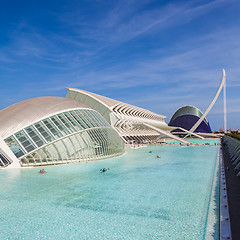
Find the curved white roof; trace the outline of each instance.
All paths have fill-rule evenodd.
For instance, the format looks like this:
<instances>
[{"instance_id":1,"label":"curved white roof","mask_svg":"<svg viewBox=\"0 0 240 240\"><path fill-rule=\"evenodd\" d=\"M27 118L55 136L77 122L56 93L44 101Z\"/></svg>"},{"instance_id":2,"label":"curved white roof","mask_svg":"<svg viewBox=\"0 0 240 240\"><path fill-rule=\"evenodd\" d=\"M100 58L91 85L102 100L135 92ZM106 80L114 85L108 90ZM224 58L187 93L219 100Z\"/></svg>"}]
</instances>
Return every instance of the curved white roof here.
<instances>
[{"instance_id":1,"label":"curved white roof","mask_svg":"<svg viewBox=\"0 0 240 240\"><path fill-rule=\"evenodd\" d=\"M68 98L60 97L36 97L38 98L29 99L12 105L0 111L0 137L5 138L22 129L28 126L33 123L52 115L73 109L80 108L90 108L84 104L74 100Z\"/></svg>"},{"instance_id":2,"label":"curved white roof","mask_svg":"<svg viewBox=\"0 0 240 240\"><path fill-rule=\"evenodd\" d=\"M111 108L118 104L118 103L122 103L121 102L104 96L99 95L94 93L79 89L73 88L66 88L71 91L81 92L92 97L96 99L107 106L107 107Z\"/></svg>"},{"instance_id":3,"label":"curved white roof","mask_svg":"<svg viewBox=\"0 0 240 240\"><path fill-rule=\"evenodd\" d=\"M176 111L175 112L171 118L169 122L170 125L172 121L173 121L178 117L184 115L191 114L189 115L194 115L200 118L203 114L197 107L190 105L185 105L181 107ZM208 122L206 118L204 118L204 122L205 121L207 125L208 123Z\"/></svg>"},{"instance_id":4,"label":"curved white roof","mask_svg":"<svg viewBox=\"0 0 240 240\"><path fill-rule=\"evenodd\" d=\"M100 103L104 105L110 110L112 110L117 107L120 106L128 107L130 110L137 109L139 112L147 114L150 116L159 118L164 119L166 118L166 116L155 113L145 109L128 104L120 101L116 100L103 96L83 90L74 88L66 88L70 91L82 93L91 97L95 99ZM69 97L68 94L67 97Z\"/></svg>"}]
</instances>

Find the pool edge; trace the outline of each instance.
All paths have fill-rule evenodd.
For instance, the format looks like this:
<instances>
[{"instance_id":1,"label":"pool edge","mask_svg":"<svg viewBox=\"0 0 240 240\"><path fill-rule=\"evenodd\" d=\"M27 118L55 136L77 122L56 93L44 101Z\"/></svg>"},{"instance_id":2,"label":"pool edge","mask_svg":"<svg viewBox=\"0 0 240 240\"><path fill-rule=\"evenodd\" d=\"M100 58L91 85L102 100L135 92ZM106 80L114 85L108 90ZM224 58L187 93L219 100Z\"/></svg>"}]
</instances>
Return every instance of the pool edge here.
<instances>
[{"instance_id":1,"label":"pool edge","mask_svg":"<svg viewBox=\"0 0 240 240\"><path fill-rule=\"evenodd\" d=\"M225 169L223 161L223 154L222 147L220 147L219 157L220 163L220 177L219 182L220 180L219 189L220 187L219 192L220 192L219 197L219 208L220 212L219 221L219 239L221 240L228 239L232 239L231 232L231 228L229 212L228 201L226 184Z\"/></svg>"}]
</instances>

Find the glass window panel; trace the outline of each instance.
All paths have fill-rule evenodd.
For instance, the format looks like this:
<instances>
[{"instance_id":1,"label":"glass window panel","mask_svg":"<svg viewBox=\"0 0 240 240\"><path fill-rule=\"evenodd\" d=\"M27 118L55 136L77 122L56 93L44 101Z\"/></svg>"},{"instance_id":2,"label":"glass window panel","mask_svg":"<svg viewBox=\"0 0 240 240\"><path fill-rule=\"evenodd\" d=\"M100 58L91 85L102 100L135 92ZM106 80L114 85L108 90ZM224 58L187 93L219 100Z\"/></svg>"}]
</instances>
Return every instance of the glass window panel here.
<instances>
[{"instance_id":1,"label":"glass window panel","mask_svg":"<svg viewBox=\"0 0 240 240\"><path fill-rule=\"evenodd\" d=\"M82 158L84 154L82 153L84 152L86 148L86 144L83 142L81 137L79 135L81 134L76 134L78 135L74 135L70 137L70 138L75 150L75 152L73 156L74 157L78 158ZM78 136L80 137L77 137Z\"/></svg>"},{"instance_id":2,"label":"glass window panel","mask_svg":"<svg viewBox=\"0 0 240 240\"><path fill-rule=\"evenodd\" d=\"M101 147L99 143L98 137L96 136L95 131L91 130L89 130L88 133L89 137L90 136L92 143L93 149L94 147L95 155L99 155L99 148Z\"/></svg>"},{"instance_id":3,"label":"glass window panel","mask_svg":"<svg viewBox=\"0 0 240 240\"><path fill-rule=\"evenodd\" d=\"M20 131L16 133L15 136L21 144L26 150L27 152L31 152L32 151L36 148L32 142L29 138L25 133L24 131Z\"/></svg>"},{"instance_id":4,"label":"glass window panel","mask_svg":"<svg viewBox=\"0 0 240 240\"><path fill-rule=\"evenodd\" d=\"M62 114L59 114L57 115L60 120L72 133L76 132L76 130L72 124L68 122L70 121Z\"/></svg>"},{"instance_id":5,"label":"glass window panel","mask_svg":"<svg viewBox=\"0 0 240 240\"><path fill-rule=\"evenodd\" d=\"M86 125L84 123L81 118L80 119L78 115L75 115L77 114L73 111L70 111L71 114L81 127L82 129L86 129Z\"/></svg>"},{"instance_id":6,"label":"glass window panel","mask_svg":"<svg viewBox=\"0 0 240 240\"><path fill-rule=\"evenodd\" d=\"M39 155L42 157L43 161L49 161L51 159L51 155L47 149L46 148L45 146L44 148L40 149L40 151Z\"/></svg>"},{"instance_id":7,"label":"glass window panel","mask_svg":"<svg viewBox=\"0 0 240 240\"><path fill-rule=\"evenodd\" d=\"M69 114L71 113L65 112L64 114L67 118L77 130L78 131L82 130L82 129L72 116L72 115Z\"/></svg>"},{"instance_id":8,"label":"glass window panel","mask_svg":"<svg viewBox=\"0 0 240 240\"><path fill-rule=\"evenodd\" d=\"M97 155L101 154L100 153L99 149L101 148L100 144L99 143L99 139L96 133L97 132L93 130L92 129L90 133L92 137L92 141L94 142L94 146L96 154Z\"/></svg>"},{"instance_id":9,"label":"glass window panel","mask_svg":"<svg viewBox=\"0 0 240 240\"><path fill-rule=\"evenodd\" d=\"M85 130L86 129L90 127L90 126L85 118L81 113L80 110L75 110L75 112L77 115L81 120L84 125Z\"/></svg>"},{"instance_id":10,"label":"glass window panel","mask_svg":"<svg viewBox=\"0 0 240 240\"><path fill-rule=\"evenodd\" d=\"M91 115L91 116L94 120L97 126L104 126L103 122L99 120L99 119L94 113L94 111L88 110L89 115Z\"/></svg>"},{"instance_id":11,"label":"glass window panel","mask_svg":"<svg viewBox=\"0 0 240 240\"><path fill-rule=\"evenodd\" d=\"M61 130L64 135L66 135L70 134L69 130L65 127L61 121L55 116L52 116L51 119L57 127Z\"/></svg>"},{"instance_id":12,"label":"glass window panel","mask_svg":"<svg viewBox=\"0 0 240 240\"><path fill-rule=\"evenodd\" d=\"M5 142L11 150L15 155L18 158L22 156L26 153L18 143L13 136L11 136L4 140Z\"/></svg>"},{"instance_id":13,"label":"glass window panel","mask_svg":"<svg viewBox=\"0 0 240 240\"><path fill-rule=\"evenodd\" d=\"M94 113L99 120L103 123L103 126L109 127L110 125L107 121L100 113L96 112L94 112Z\"/></svg>"},{"instance_id":14,"label":"glass window panel","mask_svg":"<svg viewBox=\"0 0 240 240\"><path fill-rule=\"evenodd\" d=\"M60 159L60 155L59 155L57 150L54 144L50 144L48 145L47 145L43 148L42 149L48 156L48 157L47 161L49 162L58 161L56 160Z\"/></svg>"},{"instance_id":15,"label":"glass window panel","mask_svg":"<svg viewBox=\"0 0 240 240\"><path fill-rule=\"evenodd\" d=\"M100 118L102 122L103 122L104 126L109 127L110 125L107 121L100 113L96 112L94 113L98 116L99 120Z\"/></svg>"},{"instance_id":16,"label":"glass window panel","mask_svg":"<svg viewBox=\"0 0 240 240\"><path fill-rule=\"evenodd\" d=\"M102 125L99 125L99 121L98 123L95 118L92 114L91 112L93 112L89 110L85 110L85 112L89 119L90 122L91 120L91 123L95 126L93 127L98 127Z\"/></svg>"},{"instance_id":17,"label":"glass window panel","mask_svg":"<svg viewBox=\"0 0 240 240\"><path fill-rule=\"evenodd\" d=\"M0 165L2 162L2 166L6 166L10 164L11 162L9 159L0 152Z\"/></svg>"},{"instance_id":18,"label":"glass window panel","mask_svg":"<svg viewBox=\"0 0 240 240\"><path fill-rule=\"evenodd\" d=\"M46 163L48 161L46 160L48 156L46 154L43 150L44 148L37 150L36 152L38 156L41 160L42 163Z\"/></svg>"},{"instance_id":19,"label":"glass window panel","mask_svg":"<svg viewBox=\"0 0 240 240\"><path fill-rule=\"evenodd\" d=\"M92 120L87 112L87 110L82 110L81 112L87 121L90 125L90 127L94 127L94 123L93 125Z\"/></svg>"},{"instance_id":20,"label":"glass window panel","mask_svg":"<svg viewBox=\"0 0 240 240\"><path fill-rule=\"evenodd\" d=\"M87 117L88 121L93 123L94 126L98 126L98 124L93 116L94 115L92 115L90 110L84 110L84 112Z\"/></svg>"},{"instance_id":21,"label":"glass window panel","mask_svg":"<svg viewBox=\"0 0 240 240\"><path fill-rule=\"evenodd\" d=\"M102 117L100 120L99 118L95 113L95 111L89 111L91 115L92 115L95 120L95 122L96 122L98 126L105 126L104 122L102 121Z\"/></svg>"},{"instance_id":22,"label":"glass window panel","mask_svg":"<svg viewBox=\"0 0 240 240\"><path fill-rule=\"evenodd\" d=\"M41 159L39 155L38 156L38 151L37 151L35 152L34 152L31 154L35 164L41 164Z\"/></svg>"},{"instance_id":23,"label":"glass window panel","mask_svg":"<svg viewBox=\"0 0 240 240\"><path fill-rule=\"evenodd\" d=\"M54 145L56 148L59 155L58 161L59 160L66 160L70 157L69 154L69 153L65 145L62 140L55 142Z\"/></svg>"},{"instance_id":24,"label":"glass window panel","mask_svg":"<svg viewBox=\"0 0 240 240\"><path fill-rule=\"evenodd\" d=\"M79 110L77 111L79 116L82 120L83 122L84 120L84 122L88 128L94 127L93 126L93 125L89 123L88 119L86 118L84 112L83 114L83 110Z\"/></svg>"},{"instance_id":25,"label":"glass window panel","mask_svg":"<svg viewBox=\"0 0 240 240\"><path fill-rule=\"evenodd\" d=\"M45 144L46 143L39 134L34 128L33 126L28 126L30 127L25 128L25 130L31 138L35 144L39 147Z\"/></svg>"},{"instance_id":26,"label":"glass window panel","mask_svg":"<svg viewBox=\"0 0 240 240\"><path fill-rule=\"evenodd\" d=\"M32 154L31 154L27 156L26 157L28 164L29 165L35 165L35 160Z\"/></svg>"},{"instance_id":27,"label":"glass window panel","mask_svg":"<svg viewBox=\"0 0 240 240\"><path fill-rule=\"evenodd\" d=\"M70 158L74 155L75 151L76 153L77 151L74 145L73 146L73 142L72 142L70 137L63 139L62 141L64 145L65 145L67 149L69 154L69 158Z\"/></svg>"},{"instance_id":28,"label":"glass window panel","mask_svg":"<svg viewBox=\"0 0 240 240\"><path fill-rule=\"evenodd\" d=\"M102 126L106 126L109 127L109 125L106 120L101 116L103 115L101 115L97 112L96 111L92 111L92 112L96 117L97 120L102 123Z\"/></svg>"},{"instance_id":29,"label":"glass window panel","mask_svg":"<svg viewBox=\"0 0 240 240\"><path fill-rule=\"evenodd\" d=\"M104 148L103 150L104 142L102 138L101 140L100 131L99 130L101 129L95 129L97 130L93 131L93 133L96 137L98 139L97 143L98 141L98 146L99 154L104 154Z\"/></svg>"},{"instance_id":30,"label":"glass window panel","mask_svg":"<svg viewBox=\"0 0 240 240\"><path fill-rule=\"evenodd\" d=\"M5 165L1 159L1 153L0 155L0 166L5 166Z\"/></svg>"},{"instance_id":31,"label":"glass window panel","mask_svg":"<svg viewBox=\"0 0 240 240\"><path fill-rule=\"evenodd\" d=\"M27 158L25 157L23 157L20 161L21 165L25 165L23 166L28 165L28 163L29 163Z\"/></svg>"},{"instance_id":32,"label":"glass window panel","mask_svg":"<svg viewBox=\"0 0 240 240\"><path fill-rule=\"evenodd\" d=\"M106 150L107 152L108 146L108 137L104 135L104 130L102 129L98 129L99 134L101 139L102 145L101 143L104 154L105 155Z\"/></svg>"},{"instance_id":33,"label":"glass window panel","mask_svg":"<svg viewBox=\"0 0 240 240\"><path fill-rule=\"evenodd\" d=\"M45 124L45 125L51 132L56 138L59 138L63 136L62 134L54 125L49 119L45 119L41 121Z\"/></svg>"},{"instance_id":34,"label":"glass window panel","mask_svg":"<svg viewBox=\"0 0 240 240\"><path fill-rule=\"evenodd\" d=\"M34 125L41 134L45 139L47 142L50 142L54 140L53 136L50 134L48 129L40 122L39 122L35 124Z\"/></svg>"}]
</instances>

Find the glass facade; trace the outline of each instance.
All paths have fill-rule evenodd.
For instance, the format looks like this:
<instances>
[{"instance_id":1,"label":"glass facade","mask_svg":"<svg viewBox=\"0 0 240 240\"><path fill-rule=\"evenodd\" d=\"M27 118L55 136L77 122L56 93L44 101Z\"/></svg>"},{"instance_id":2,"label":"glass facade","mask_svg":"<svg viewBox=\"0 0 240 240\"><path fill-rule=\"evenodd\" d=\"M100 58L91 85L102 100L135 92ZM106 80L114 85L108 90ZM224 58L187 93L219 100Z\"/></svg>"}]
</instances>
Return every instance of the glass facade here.
<instances>
[{"instance_id":1,"label":"glass facade","mask_svg":"<svg viewBox=\"0 0 240 240\"><path fill-rule=\"evenodd\" d=\"M5 141L9 148L10 148L17 158L21 157L22 156L27 152L24 150L23 149L14 137L15 136L11 136L7 138L6 137Z\"/></svg>"},{"instance_id":2,"label":"glass facade","mask_svg":"<svg viewBox=\"0 0 240 240\"><path fill-rule=\"evenodd\" d=\"M98 159L115 156L122 154L124 150L123 142L122 141L115 130L111 127L101 115L93 110L87 109L78 109L60 113L44 119L25 128L11 136L5 139L5 141L15 155L19 159L22 166L32 166L78 162Z\"/></svg>"},{"instance_id":3,"label":"glass facade","mask_svg":"<svg viewBox=\"0 0 240 240\"><path fill-rule=\"evenodd\" d=\"M0 152L0 167L5 167L9 165L10 163L11 165L11 161L5 156L3 156L5 155Z\"/></svg>"}]
</instances>

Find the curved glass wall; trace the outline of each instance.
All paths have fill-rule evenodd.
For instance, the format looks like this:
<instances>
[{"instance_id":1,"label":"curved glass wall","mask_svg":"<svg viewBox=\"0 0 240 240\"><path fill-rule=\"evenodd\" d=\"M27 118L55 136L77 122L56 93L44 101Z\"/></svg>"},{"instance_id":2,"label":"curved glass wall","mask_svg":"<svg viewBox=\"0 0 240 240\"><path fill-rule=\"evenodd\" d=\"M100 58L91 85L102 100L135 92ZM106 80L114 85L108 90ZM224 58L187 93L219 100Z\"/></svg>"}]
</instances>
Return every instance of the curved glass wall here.
<instances>
[{"instance_id":1,"label":"curved glass wall","mask_svg":"<svg viewBox=\"0 0 240 240\"><path fill-rule=\"evenodd\" d=\"M0 152L0 167L5 167L9 165L10 163L11 165L11 160L8 159L4 154Z\"/></svg>"},{"instance_id":2,"label":"curved glass wall","mask_svg":"<svg viewBox=\"0 0 240 240\"><path fill-rule=\"evenodd\" d=\"M93 110L87 109L78 109L60 113L46 118L27 127L5 139L6 143L15 155L19 159L22 166L27 166L78 162L88 160L92 160L115 156L122 154L124 150L123 143L117 133L107 122L101 115Z\"/></svg>"}]
</instances>

